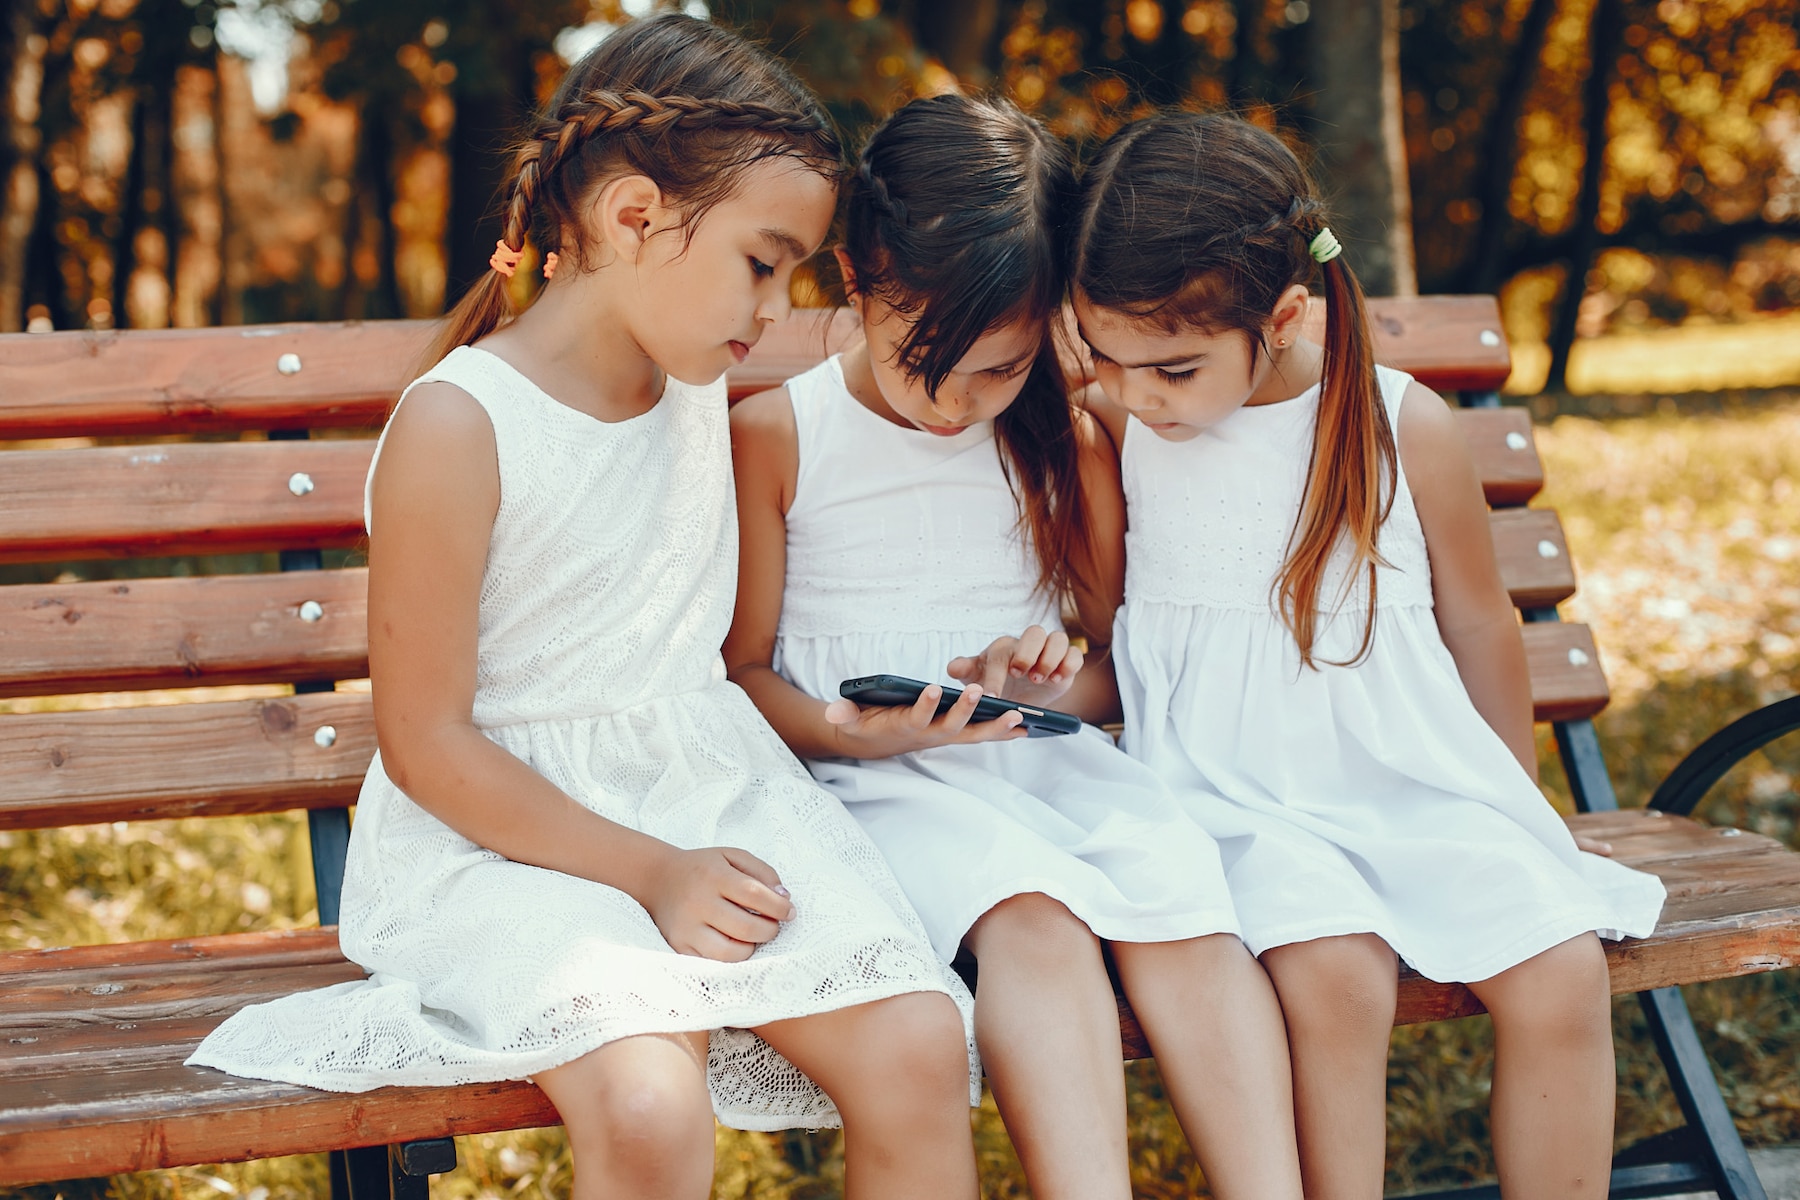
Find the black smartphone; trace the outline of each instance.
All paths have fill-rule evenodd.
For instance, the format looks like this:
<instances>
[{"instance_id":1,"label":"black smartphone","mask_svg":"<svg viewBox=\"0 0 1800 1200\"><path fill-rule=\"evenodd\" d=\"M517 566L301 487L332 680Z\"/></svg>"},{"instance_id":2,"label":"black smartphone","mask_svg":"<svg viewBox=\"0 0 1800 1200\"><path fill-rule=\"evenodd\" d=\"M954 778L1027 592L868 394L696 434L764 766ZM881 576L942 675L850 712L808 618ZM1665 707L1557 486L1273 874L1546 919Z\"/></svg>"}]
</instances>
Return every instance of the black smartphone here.
<instances>
[{"instance_id":1,"label":"black smartphone","mask_svg":"<svg viewBox=\"0 0 1800 1200\"><path fill-rule=\"evenodd\" d=\"M977 703L971 721L976 722L995 720L1007 711L1019 711L1030 738L1076 733L1082 727L1081 719L1071 714L1032 706L991 696L983 696ZM840 695L860 705L873 706L909 706L915 703L928 684L919 680L894 675L883 674L844 680L840 686ZM945 686L937 707L939 715L948 710L962 695L962 690Z\"/></svg>"}]
</instances>

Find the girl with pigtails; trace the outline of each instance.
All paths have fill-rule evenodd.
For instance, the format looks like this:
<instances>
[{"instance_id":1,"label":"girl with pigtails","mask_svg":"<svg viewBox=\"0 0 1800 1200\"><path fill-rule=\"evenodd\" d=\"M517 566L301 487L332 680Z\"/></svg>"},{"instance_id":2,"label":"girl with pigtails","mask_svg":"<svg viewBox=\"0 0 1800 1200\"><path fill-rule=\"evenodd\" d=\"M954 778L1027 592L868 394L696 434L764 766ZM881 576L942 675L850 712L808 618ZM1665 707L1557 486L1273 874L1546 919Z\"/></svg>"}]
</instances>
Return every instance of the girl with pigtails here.
<instances>
[{"instance_id":1,"label":"girl with pigtails","mask_svg":"<svg viewBox=\"0 0 1800 1200\"><path fill-rule=\"evenodd\" d=\"M1510 1198L1601 1197L1608 1193L1614 1088L1608 976L1598 937L1642 936L1653 930L1664 894L1659 880L1580 849L1537 788L1528 677L1516 620L1496 567L1483 496L1456 421L1440 398L1404 374L1374 364L1362 296L1302 167L1277 137L1233 117L1169 112L1133 122L1106 142L1087 172L1067 238L1074 312L1097 369L1095 412L1119 447L1129 526L1124 595L1113 638L1128 751L1171 783L1190 814L1217 838L1243 933L1279 992L1290 1044L1301 1162L1309 1200L1373 1199L1382 1195L1386 1058L1396 999L1396 956L1431 980L1464 982L1492 1014L1496 1038L1491 1120L1501 1191ZM1325 342L1305 336L1310 281L1323 278Z\"/></svg>"},{"instance_id":2,"label":"girl with pigtails","mask_svg":"<svg viewBox=\"0 0 1800 1200\"><path fill-rule=\"evenodd\" d=\"M732 613L737 540L723 375L787 309L790 275L826 236L835 208L841 149L818 103L771 57L711 24L671 15L626 25L574 66L518 155L494 270L449 315L431 368L407 390L385 429L368 482L370 668L379 751L361 792L343 889L341 945L370 978L242 1010L209 1037L190 1060L239 1074L343 1091L535 1078L564 1119L575 1156L577 1197L705 1197L711 1192L714 1117L747 1130L844 1125L847 1195L858 1198L975 1197L968 1109L974 1083L967 990L940 960L873 844L835 799L814 783L725 673L719 649ZM555 255L536 303L515 316L506 297L528 237Z\"/></svg>"},{"instance_id":3,"label":"girl with pigtails","mask_svg":"<svg viewBox=\"0 0 1800 1200\"><path fill-rule=\"evenodd\" d=\"M1241 942L1216 847L1154 775L1091 726L1072 736L1027 740L1016 710L988 722L972 720L984 693L1109 721L1118 702L1104 648L1122 572L1123 506L1110 442L1070 401L1053 337L1065 289L1057 233L1069 218L1075 178L1069 153L1043 126L1006 103L945 95L905 106L872 133L849 188L844 242L836 254L864 339L777 389L743 400L731 415L743 551L737 610L725 650L728 668L818 780L845 803L887 857L945 963L966 950L976 966L976 1036L999 1109L1037 1200L1128 1200L1131 1190L1118 1019L1108 960L1140 1021L1213 1197L1298 1200L1301 1193L1283 1023L1270 981ZM840 681L885 672L930 683L912 707L862 707L838 697ZM1072 645L1059 616L1066 595L1094 633L1086 656ZM937 714L947 684L964 684L960 699Z\"/></svg>"}]
</instances>

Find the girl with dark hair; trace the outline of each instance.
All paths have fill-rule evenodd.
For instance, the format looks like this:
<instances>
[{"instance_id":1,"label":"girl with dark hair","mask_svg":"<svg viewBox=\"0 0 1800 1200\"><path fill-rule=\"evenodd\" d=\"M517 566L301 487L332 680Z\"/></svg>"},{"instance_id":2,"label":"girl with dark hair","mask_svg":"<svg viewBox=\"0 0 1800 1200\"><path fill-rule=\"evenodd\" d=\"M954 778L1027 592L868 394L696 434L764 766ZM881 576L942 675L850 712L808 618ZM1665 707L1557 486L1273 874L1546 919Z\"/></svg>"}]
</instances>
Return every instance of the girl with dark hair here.
<instances>
[{"instance_id":1,"label":"girl with dark hair","mask_svg":"<svg viewBox=\"0 0 1800 1200\"><path fill-rule=\"evenodd\" d=\"M1065 594L1103 631L1119 598L1123 521L1114 457L1099 428L1073 411L1051 335L1063 293L1057 238L1074 186L1069 153L1039 124L1005 103L945 96L908 104L872 134L851 185L840 267L865 338L858 347L737 406L732 421L742 535L738 606L725 652L730 670L820 782L845 801L886 856L946 962L966 948L978 966L975 1029L987 1072L1034 1197L1125 1200L1130 1193L1118 1020L1104 956L1109 952L1216 1197L1299 1197L1288 1062L1271 983L1240 942L1214 847L1149 771L1119 752L1099 729L1026 743L1016 715L970 721L984 692L1109 720L1117 702L1102 644L1074 649L1058 618ZM885 671L934 682L911 708L859 708L837 696L840 680ZM934 710L949 680L969 685L941 717Z\"/></svg>"},{"instance_id":2,"label":"girl with dark hair","mask_svg":"<svg viewBox=\"0 0 1800 1200\"><path fill-rule=\"evenodd\" d=\"M1607 969L1597 936L1641 936L1653 930L1664 894L1659 880L1580 849L1538 790L1528 680L1516 619L1496 566L1483 496L1455 419L1434 392L1373 361L1362 296L1301 165L1278 138L1234 117L1169 112L1132 123L1105 143L1087 174L1069 239L1074 310L1099 376L1095 410L1120 448L1129 519L1125 597L1113 640L1129 750L1170 782L1199 823L1218 837L1245 938L1273 977L1288 1024L1305 1192L1313 1200L1382 1195L1386 1054L1396 1001L1396 955L1431 980L1465 982L1492 1014L1497 1038L1491 1122L1502 1191L1508 1197L1602 1197L1608 1192L1614 1084ZM1307 337L1308 283L1322 273L1326 308L1323 344Z\"/></svg>"},{"instance_id":3,"label":"girl with dark hair","mask_svg":"<svg viewBox=\"0 0 1800 1200\"><path fill-rule=\"evenodd\" d=\"M370 655L378 752L360 796L342 897L341 946L370 979L243 1010L205 1041L193 1062L333 1090L534 1078L558 1109L575 1155L575 1197L705 1197L711 1192L715 1118L748 1130L844 1124L849 1196L893 1198L977 1195L966 1106L977 1083L964 987L940 961L876 849L841 805L812 781L724 672L718 651L732 612L736 550L724 371L787 313L790 276L829 231L841 167L840 147L816 100L773 58L714 25L672 15L626 25L575 65L516 157L505 229L489 275L449 315L440 360L406 391L379 443L368 486ZM550 280L532 307L513 317L506 287L535 224Z\"/></svg>"}]
</instances>

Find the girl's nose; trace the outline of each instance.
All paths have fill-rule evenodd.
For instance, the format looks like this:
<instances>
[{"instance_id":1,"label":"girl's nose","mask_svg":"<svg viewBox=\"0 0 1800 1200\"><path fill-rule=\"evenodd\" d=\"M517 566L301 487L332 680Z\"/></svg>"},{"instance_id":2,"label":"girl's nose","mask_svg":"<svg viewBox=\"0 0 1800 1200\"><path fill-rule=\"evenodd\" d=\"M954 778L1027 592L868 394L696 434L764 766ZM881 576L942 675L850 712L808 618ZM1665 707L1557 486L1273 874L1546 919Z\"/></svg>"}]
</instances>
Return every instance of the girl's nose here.
<instances>
[{"instance_id":1,"label":"girl's nose","mask_svg":"<svg viewBox=\"0 0 1800 1200\"><path fill-rule=\"evenodd\" d=\"M932 409L947 419L955 420L965 414L969 407L967 400L947 390L941 390L932 400Z\"/></svg>"}]
</instances>

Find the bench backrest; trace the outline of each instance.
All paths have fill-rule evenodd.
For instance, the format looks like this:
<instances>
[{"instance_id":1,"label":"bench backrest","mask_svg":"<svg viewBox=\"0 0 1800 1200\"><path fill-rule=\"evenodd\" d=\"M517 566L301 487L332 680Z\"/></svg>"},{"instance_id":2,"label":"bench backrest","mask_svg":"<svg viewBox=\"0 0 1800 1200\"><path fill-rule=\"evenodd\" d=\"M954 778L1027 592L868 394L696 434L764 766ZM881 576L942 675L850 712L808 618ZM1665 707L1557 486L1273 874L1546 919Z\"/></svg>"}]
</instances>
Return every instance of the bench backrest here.
<instances>
[{"instance_id":1,"label":"bench backrest","mask_svg":"<svg viewBox=\"0 0 1800 1200\"><path fill-rule=\"evenodd\" d=\"M0 712L0 829L351 805L375 746L366 675L366 572L334 555L362 538L362 487L377 427L423 351L430 328L419 322L0 336L0 563L27 564L41 581L0 585L0 698L254 684L258 693L198 703L136 705L88 695L76 711ZM1526 413L1517 409L1484 408L1460 414L1491 504L1503 575L1517 605L1541 613L1573 593L1576 582L1555 513L1524 507L1543 483ZM1486 296L1373 301L1379 356L1442 391L1494 391L1509 370L1495 302ZM1539 622L1525 628L1538 719L1563 721L1586 717L1606 705L1608 691L1591 636L1582 626ZM847 341L854 327L845 311L807 310L770 332L729 380L734 397L777 384ZM218 575L177 575L172 563L135 562L128 577L112 578L94 560L255 554Z\"/></svg>"}]
</instances>

